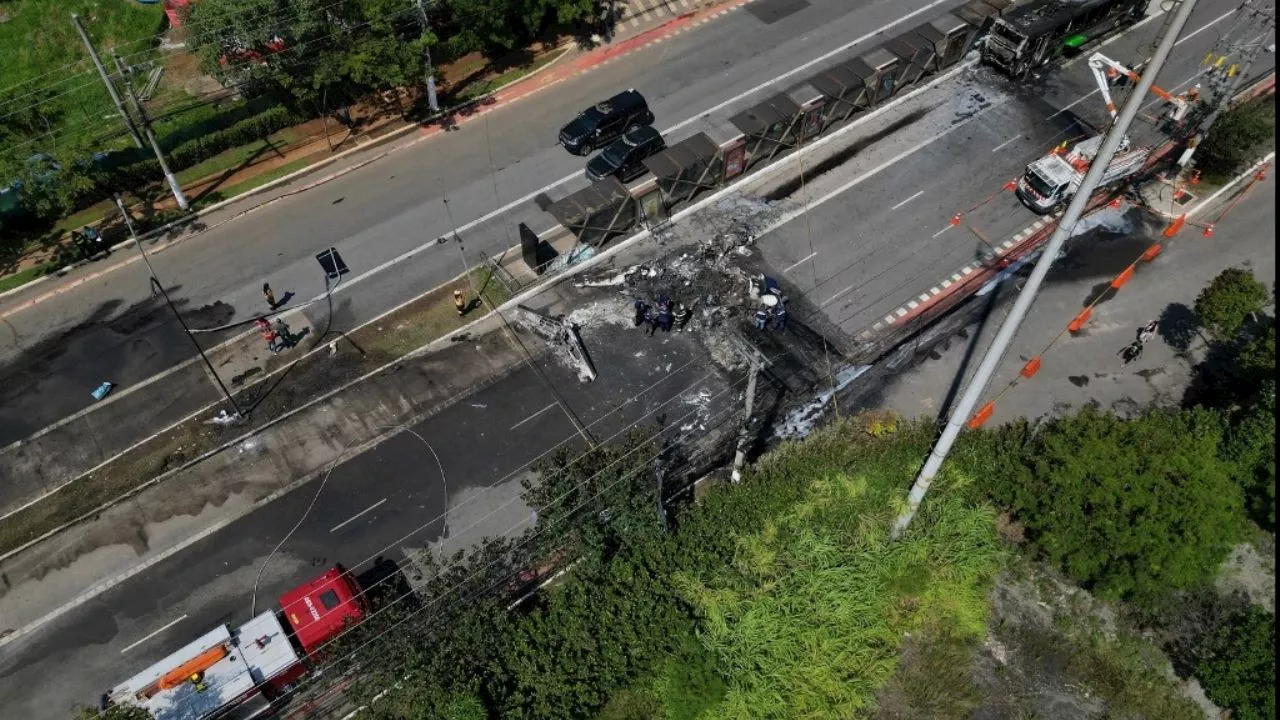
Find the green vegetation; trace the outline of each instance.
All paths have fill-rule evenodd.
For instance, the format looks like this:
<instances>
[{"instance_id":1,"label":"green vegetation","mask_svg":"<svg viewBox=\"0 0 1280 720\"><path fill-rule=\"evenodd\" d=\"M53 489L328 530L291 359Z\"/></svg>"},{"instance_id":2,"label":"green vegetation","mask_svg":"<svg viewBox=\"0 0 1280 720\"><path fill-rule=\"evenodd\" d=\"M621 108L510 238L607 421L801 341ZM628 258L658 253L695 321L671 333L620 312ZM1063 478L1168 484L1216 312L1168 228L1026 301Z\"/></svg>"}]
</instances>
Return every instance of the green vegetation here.
<instances>
[{"instance_id":1,"label":"green vegetation","mask_svg":"<svg viewBox=\"0 0 1280 720\"><path fill-rule=\"evenodd\" d=\"M1153 601L1169 590L1195 587L1207 582L1242 532L1242 493L1235 476L1236 464L1220 452L1225 435L1221 416L1211 411L1195 409L1184 411L1153 410L1131 421L1089 410L1055 421L1031 438L1020 427L1011 432L1003 471L992 475L987 489L998 504L1009 507L1026 529L1033 551L1061 567L1068 575L1106 598Z\"/></svg>"},{"instance_id":2,"label":"green vegetation","mask_svg":"<svg viewBox=\"0 0 1280 720\"><path fill-rule=\"evenodd\" d=\"M882 442L847 423L767 457L739 486L717 490L704 504L680 511L675 532L664 535L656 512L651 458L655 449L647 432L577 458L562 453L543 466L543 483L529 485L526 498L538 510L536 527L522 540L498 541L439 574L422 593L423 616L396 615L385 622L406 622L413 631L390 634L371 652L355 652L361 666L373 670L356 692L374 695L392 678L410 676L392 700L373 704L375 716L389 718L433 716L461 695L483 702L490 715L533 718L595 717L620 718L838 717L874 708L877 690L893 672L907 634L940 629L975 642L985 633L986 593L1001 563L991 510L944 491L927 506L910 540L894 543L886 536L901 483L929 438L928 428L911 428ZM571 574L509 615L502 599L480 593L491 586L521 592L506 579L526 567L544 567L571 554L579 559ZM483 688L467 687L460 679L484 677ZM376 621L359 628L360 634L379 632Z\"/></svg>"},{"instance_id":3,"label":"green vegetation","mask_svg":"<svg viewBox=\"0 0 1280 720\"><path fill-rule=\"evenodd\" d=\"M1234 718L1241 720L1272 720L1276 717L1275 662L1275 624L1273 615L1256 608L1250 608L1230 617L1208 641L1201 651L1202 657L1196 669L1196 674L1211 699L1221 706L1231 710Z\"/></svg>"},{"instance_id":4,"label":"green vegetation","mask_svg":"<svg viewBox=\"0 0 1280 720\"><path fill-rule=\"evenodd\" d=\"M1274 140L1276 125L1274 96L1265 96L1226 112L1220 116L1197 151L1196 163L1210 181L1222 182L1247 168L1260 157Z\"/></svg>"},{"instance_id":5,"label":"green vegetation","mask_svg":"<svg viewBox=\"0 0 1280 720\"><path fill-rule=\"evenodd\" d=\"M1209 284L1196 300L1196 312L1211 334L1209 352L1198 368L1197 385L1189 392L1191 401L1216 408L1227 414L1225 456L1233 459L1238 466L1251 518L1266 530L1275 531L1275 392L1276 386L1275 317L1264 308L1274 304L1274 297L1247 271L1233 268L1224 271Z\"/></svg>"},{"instance_id":6,"label":"green vegetation","mask_svg":"<svg viewBox=\"0 0 1280 720\"><path fill-rule=\"evenodd\" d=\"M190 99L174 88L163 88L147 105L172 170L188 181L235 166L218 164L269 148L265 142L273 133L387 90L411 99L427 78L423 52L430 48L435 63L444 64L474 52L503 60L480 67L475 81L444 89L446 104L464 101L535 70L553 58L523 51L535 39L552 40L567 30L584 30L601 10L596 0L443 0L432 4L430 30L423 32L416 6L395 0L362 0L333 4L298 3L291 0L222 0L192 4L182 35L205 71L249 100ZM67 11L82 13L91 37L105 55L118 48L129 65L158 65L168 61L157 48L167 22L159 5L117 3L102 7L80 0L67 5L41 0L18 0L4 5L10 20L0 24L0 45L7 50L0 72L0 188L20 180L22 191L3 198L0 268L13 269L25 251L60 240L59 219L94 205L117 191L128 191L150 203L165 201L158 165L149 150L133 147L114 108L70 22Z\"/></svg>"},{"instance_id":7,"label":"green vegetation","mask_svg":"<svg viewBox=\"0 0 1280 720\"><path fill-rule=\"evenodd\" d=\"M1213 337L1220 340L1228 340L1236 337L1251 315L1261 312L1270 296L1265 286L1254 278L1251 272L1238 268L1229 268L1218 275L1198 296L1194 308L1200 320Z\"/></svg>"}]
</instances>

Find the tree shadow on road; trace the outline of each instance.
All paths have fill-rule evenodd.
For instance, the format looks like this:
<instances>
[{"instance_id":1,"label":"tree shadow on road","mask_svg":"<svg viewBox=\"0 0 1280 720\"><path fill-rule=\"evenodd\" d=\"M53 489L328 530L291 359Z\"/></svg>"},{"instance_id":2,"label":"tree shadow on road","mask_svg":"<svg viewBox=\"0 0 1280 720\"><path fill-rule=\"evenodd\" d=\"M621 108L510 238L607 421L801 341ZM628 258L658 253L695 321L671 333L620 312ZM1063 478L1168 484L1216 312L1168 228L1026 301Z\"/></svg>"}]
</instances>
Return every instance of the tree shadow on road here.
<instances>
[{"instance_id":1,"label":"tree shadow on road","mask_svg":"<svg viewBox=\"0 0 1280 720\"><path fill-rule=\"evenodd\" d=\"M1185 355L1190 349L1192 344L1200 335L1199 331L1201 326L1199 319L1193 310L1184 304L1175 302L1166 306L1158 319L1158 333L1163 341L1181 355Z\"/></svg>"}]
</instances>

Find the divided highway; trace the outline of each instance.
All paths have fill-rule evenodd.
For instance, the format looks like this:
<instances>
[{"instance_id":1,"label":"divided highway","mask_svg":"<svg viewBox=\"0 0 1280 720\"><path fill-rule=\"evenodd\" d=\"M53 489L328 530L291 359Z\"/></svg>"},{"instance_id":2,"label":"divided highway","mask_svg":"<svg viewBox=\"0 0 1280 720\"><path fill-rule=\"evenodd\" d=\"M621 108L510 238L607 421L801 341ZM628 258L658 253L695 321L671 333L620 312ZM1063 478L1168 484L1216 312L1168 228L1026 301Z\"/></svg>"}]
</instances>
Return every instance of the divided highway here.
<instances>
[{"instance_id":1,"label":"divided highway","mask_svg":"<svg viewBox=\"0 0 1280 720\"><path fill-rule=\"evenodd\" d=\"M772 89L784 89L840 54L860 37L903 30L961 2L957 0L814 0L788 14L767 13L769 2L759 2L562 83L305 193L280 201L157 255L152 262L190 322L207 327L250 318L265 309L260 286L269 281L279 296L292 291L297 302L322 294L325 286L314 253L331 246L339 248L356 276L379 271L357 282L346 278L335 302L334 329L348 329L458 274L463 269L455 248L435 246L434 239L459 228L472 262L517 244L516 224L527 220L540 230L549 220L529 200L542 192L557 198L585 184L584 162L555 145L559 127L585 106L629 86L646 94L661 130L678 140L703 112L746 107ZM193 356L189 344L165 309L151 298L143 266L137 262L7 317L0 331L0 448L89 405L89 391L105 379L116 383L120 392ZM155 404L115 421L147 424L140 431L174 421L217 397L203 370L193 364L145 391ZM48 289L47 285L0 301L0 312Z\"/></svg>"},{"instance_id":2,"label":"divided highway","mask_svg":"<svg viewBox=\"0 0 1280 720\"><path fill-rule=\"evenodd\" d=\"M393 266L340 294L340 323L350 327L459 272L457 253L432 250L435 237L463 225L469 251L507 248L533 193L561 195L579 184L582 161L553 146L556 128L579 107L628 85L645 91L664 130L724 105L745 106L765 92L762 83L810 62L814 70L851 42L921 7L926 16L959 2L813 0L808 6L769 25L745 10L585 75L316 189L269 207L156 256L157 269L192 309L224 301L235 319L258 311L262 281L306 299L321 290L313 253L332 244L341 248L355 275L390 262ZM309 514L316 482L250 515L0 650L0 694L14 717L62 720L74 704L92 702L107 686L163 656L199 630L248 617L248 599L260 566L300 516L307 519L262 574L259 604L329 563L355 564L382 551L399 562L404 552L439 542L447 523L452 547L527 521L528 510L515 501L521 469L551 446L576 442L575 430L534 372L525 367L415 429L441 454L443 477L421 439L408 432L337 467ZM808 183L809 213L781 224L757 240L765 262L840 328L854 334L971 260L987 241L999 242L1036 219L1006 192L953 228L948 219L982 201L1055 143L1105 118L1086 67L1078 63L1050 73L1034 87L1017 87L981 68L939 85L918 101L922 119ZM97 371L142 379L186 357L181 338L162 313L149 313L137 327L109 326L102 321L148 299L144 277L136 264L8 318L10 336L0 341L0 362L32 381L33 395L0 390L0 443L7 443L80 407L73 402L40 400L88 391L60 380L85 354L65 354L56 338L69 329L76 348L100 348ZM588 343L614 354L598 363L607 370L588 393L559 366L543 368L581 419L605 436L681 403L689 391L730 389L737 379L719 377L684 339L664 347L665 357L636 358L629 338ZM1235 0L1203 0L1159 84L1175 88L1192 81L1206 50L1227 25ZM1107 45L1106 52L1127 63L1148 45L1161 24L1156 19ZM201 402L208 388L197 371L192 381L156 400L169 411ZM462 499L472 499L471 515L439 516ZM1271 69L1269 54L1255 70Z\"/></svg>"}]
</instances>

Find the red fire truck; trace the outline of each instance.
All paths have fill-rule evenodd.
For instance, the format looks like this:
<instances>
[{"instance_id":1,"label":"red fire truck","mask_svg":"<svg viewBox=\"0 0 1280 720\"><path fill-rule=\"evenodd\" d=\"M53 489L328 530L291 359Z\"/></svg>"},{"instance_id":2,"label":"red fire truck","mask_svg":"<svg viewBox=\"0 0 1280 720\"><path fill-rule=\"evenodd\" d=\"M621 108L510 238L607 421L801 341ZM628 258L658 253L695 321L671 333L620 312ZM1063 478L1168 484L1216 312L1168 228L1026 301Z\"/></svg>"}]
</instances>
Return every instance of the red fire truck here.
<instances>
[{"instance_id":1,"label":"red fire truck","mask_svg":"<svg viewBox=\"0 0 1280 720\"><path fill-rule=\"evenodd\" d=\"M292 690L295 684L312 669L308 658L327 641L340 634L345 626L358 621L368 612L360 587L349 572L337 565L320 576L280 596L278 608L265 611L235 629L225 624L212 630L111 690L103 700L109 704L142 706L158 720L204 720L215 717L243 719L259 716Z\"/></svg>"}]
</instances>

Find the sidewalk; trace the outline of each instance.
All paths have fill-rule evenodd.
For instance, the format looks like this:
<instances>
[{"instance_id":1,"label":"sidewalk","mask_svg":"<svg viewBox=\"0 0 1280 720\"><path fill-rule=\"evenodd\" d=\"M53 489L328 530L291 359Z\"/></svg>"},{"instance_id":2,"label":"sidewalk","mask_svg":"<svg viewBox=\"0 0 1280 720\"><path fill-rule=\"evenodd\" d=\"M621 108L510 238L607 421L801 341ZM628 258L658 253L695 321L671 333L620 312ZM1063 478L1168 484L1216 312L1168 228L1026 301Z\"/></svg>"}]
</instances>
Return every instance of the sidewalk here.
<instances>
[{"instance_id":1,"label":"sidewalk","mask_svg":"<svg viewBox=\"0 0 1280 720\"><path fill-rule=\"evenodd\" d=\"M609 43L590 48L577 48L570 39L561 45L563 54L529 73L421 123L393 120L364 130L356 146L329 156L319 152L314 163L234 196L201 208L195 213L145 232L141 238L152 241L151 253L160 252L174 244L237 219L261 207L318 186L435 136L450 126L468 122L502 106L524 98L714 18L755 0L676 0L668 5L682 9L679 15L665 11L626 16L631 20L619 23L617 34ZM0 319L65 290L108 273L124 262L102 267L84 267L89 263L79 262L0 293L0 302L13 297L13 302L0 311ZM109 224L108 238L116 241L115 250L128 245L123 226L109 213L102 222ZM155 207L177 209L171 197ZM201 178L190 185L206 185L208 178ZM47 286L57 283L58 288L48 291Z\"/></svg>"}]
</instances>

